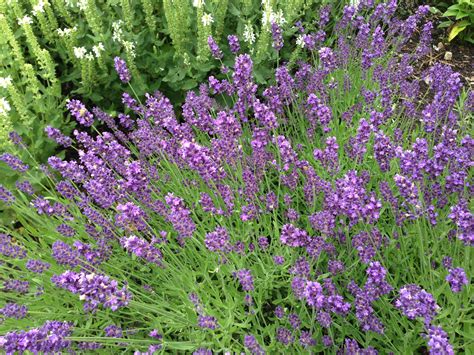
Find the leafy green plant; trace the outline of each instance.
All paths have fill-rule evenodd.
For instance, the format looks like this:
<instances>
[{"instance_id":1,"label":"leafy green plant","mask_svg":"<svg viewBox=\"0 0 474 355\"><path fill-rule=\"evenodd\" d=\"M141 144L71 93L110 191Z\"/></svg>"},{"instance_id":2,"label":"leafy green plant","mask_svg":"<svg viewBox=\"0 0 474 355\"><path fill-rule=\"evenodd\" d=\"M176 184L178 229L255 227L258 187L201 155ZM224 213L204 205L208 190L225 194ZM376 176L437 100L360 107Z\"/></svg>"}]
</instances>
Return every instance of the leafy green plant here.
<instances>
[{"instance_id":1,"label":"leafy green plant","mask_svg":"<svg viewBox=\"0 0 474 355\"><path fill-rule=\"evenodd\" d=\"M450 5L442 2L436 5L435 12L440 13L443 18L445 18L439 25L440 28L447 28L448 35L448 39L450 42L456 38L459 38L464 41L474 44L474 2L471 0L457 0L455 4Z\"/></svg>"}]
</instances>

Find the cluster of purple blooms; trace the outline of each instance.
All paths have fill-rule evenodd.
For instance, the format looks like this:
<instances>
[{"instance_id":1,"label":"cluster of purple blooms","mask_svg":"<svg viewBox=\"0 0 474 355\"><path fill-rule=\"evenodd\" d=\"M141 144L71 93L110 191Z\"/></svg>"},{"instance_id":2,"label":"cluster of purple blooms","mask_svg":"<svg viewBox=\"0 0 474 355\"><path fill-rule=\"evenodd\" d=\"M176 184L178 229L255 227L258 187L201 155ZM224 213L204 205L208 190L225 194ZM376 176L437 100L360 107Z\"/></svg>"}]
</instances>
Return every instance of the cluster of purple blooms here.
<instances>
[{"instance_id":1,"label":"cluster of purple blooms","mask_svg":"<svg viewBox=\"0 0 474 355\"><path fill-rule=\"evenodd\" d=\"M120 290L117 281L111 279L107 276L91 273L67 271L62 274L53 276L51 280L55 285L72 293L79 295L79 299L85 301L84 306L84 311L93 312L101 305L105 308L109 308L114 311L122 307L126 307L132 298L132 295L125 286Z\"/></svg>"},{"instance_id":2,"label":"cluster of purple blooms","mask_svg":"<svg viewBox=\"0 0 474 355\"><path fill-rule=\"evenodd\" d=\"M0 349L4 350L6 354L12 355L18 353L23 353L27 351L34 353L58 353L69 348L72 342L66 339L72 334L72 324L67 322L52 321L48 321L40 327L31 329L27 331L10 332L0 337Z\"/></svg>"},{"instance_id":3,"label":"cluster of purple blooms","mask_svg":"<svg viewBox=\"0 0 474 355\"><path fill-rule=\"evenodd\" d=\"M310 349L319 341L326 347L333 347L340 318L365 332L385 333L386 324L376 308L386 302L395 287L400 288L392 306L411 321L423 320L431 354L454 353L446 332L435 324L439 307L427 284L395 285L386 255L393 257L394 250L415 246L410 236L397 236L417 223L452 228L444 243L462 243L467 247L474 245L474 217L469 208L470 178L474 140L469 136L461 137L460 113L454 109L462 88L461 78L448 65L436 64L421 75L433 96L419 105L423 87L413 79L413 61L429 51L430 22L423 26L417 53L379 60L391 51L402 48L428 13L425 6L404 21L393 18L396 1L376 5L370 0L346 7L335 30L338 35L335 48L323 47L331 7L323 7L315 32L308 32L300 22L297 26L307 55L317 57L316 66L302 61L292 66L281 65L275 72L275 84L260 90L253 76L254 64L250 55L241 53L238 36L228 35L229 51L237 55L232 74L227 67L196 90L188 93L180 114L160 91L147 95L143 104L126 93L121 97L126 110L115 118L96 107L89 111L79 99L70 100L66 105L71 115L82 125L90 128L96 119L111 130L96 136L76 129L73 140L54 127L46 127L47 136L64 147L77 146L78 158L67 160L51 156L45 169L58 194L53 197L37 195L29 181L18 182L21 199L0 185L0 199L14 207L26 200L39 220L48 219L55 239L45 254L52 256L52 263L28 256L20 240L0 233L0 254L28 272L78 296L87 312L114 311L118 318L127 306L133 308L131 289L139 302L154 302L173 286L168 281L195 279L181 287L200 287L209 282L228 297L242 297L246 306L245 317L249 319L240 342L252 354L265 354L266 338L253 329L256 310L262 309L261 319L267 320L264 308L275 303L274 339L289 349L294 345ZM71 324L49 321L39 328L0 336L0 348L8 352L58 352L70 347ZM197 315L197 326L212 334L227 330L227 319L216 318L221 300L212 303L213 291L206 299L206 310L194 290L185 289ZM466 271L447 258L442 261L448 275L437 283L446 282L453 293L461 293L469 281ZM403 131L385 126L406 114L419 121L425 134L407 146ZM4 280L2 291L9 296L32 294L29 282L21 277ZM117 257L127 258L131 254L138 259L121 264L125 275L133 275L121 289L109 273ZM345 354L377 354L373 347L364 348L355 340L347 337L337 350ZM31 306L8 302L0 310L4 318L23 319ZM29 167L13 154L4 153L0 160L19 173L28 173ZM279 52L284 44L284 30L274 22L270 28L274 49ZM116 56L113 63L121 81L128 84L132 78L125 61ZM364 80L375 84L362 87L344 72L354 64ZM207 40L213 58L223 60L225 55L212 35ZM124 339L123 324L106 326L105 336ZM234 280L246 294L227 295L225 287ZM86 352L97 349L103 344L83 341L75 345ZM199 276L188 273L192 259L207 262L199 266ZM352 272L365 282L350 281L345 277ZM155 328L148 336L161 341L162 336ZM161 349L161 344L151 344L147 354ZM66 271L48 279L57 266ZM213 351L201 347L194 354L209 354ZM220 265L213 272L205 268L216 261ZM361 13L375 6L367 21ZM148 295L144 298L136 289L144 289ZM196 328L194 317L188 328ZM154 286L161 281L163 292ZM271 289L259 292L263 284ZM273 302L275 295L286 297ZM149 277L151 286L142 282Z\"/></svg>"}]
</instances>

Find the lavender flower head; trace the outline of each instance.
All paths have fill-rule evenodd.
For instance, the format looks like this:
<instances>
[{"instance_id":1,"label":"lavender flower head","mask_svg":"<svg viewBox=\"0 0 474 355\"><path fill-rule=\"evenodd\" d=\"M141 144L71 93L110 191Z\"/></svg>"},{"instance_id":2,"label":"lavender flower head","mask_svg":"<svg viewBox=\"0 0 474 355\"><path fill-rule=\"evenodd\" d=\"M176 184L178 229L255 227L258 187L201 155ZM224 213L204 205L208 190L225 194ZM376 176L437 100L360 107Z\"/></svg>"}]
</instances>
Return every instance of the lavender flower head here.
<instances>
[{"instance_id":1,"label":"lavender flower head","mask_svg":"<svg viewBox=\"0 0 474 355\"><path fill-rule=\"evenodd\" d=\"M81 124L87 127L91 126L93 124L94 120L92 113L86 109L85 105L80 101L75 99L71 100L69 100L66 105L67 108L70 112L73 117Z\"/></svg>"},{"instance_id":2,"label":"lavender flower head","mask_svg":"<svg viewBox=\"0 0 474 355\"><path fill-rule=\"evenodd\" d=\"M283 39L281 27L276 23L274 21L271 25L271 30L273 42L272 46L276 51L280 51L283 47Z\"/></svg>"},{"instance_id":3,"label":"lavender flower head","mask_svg":"<svg viewBox=\"0 0 474 355\"><path fill-rule=\"evenodd\" d=\"M62 274L53 276L51 280L57 286L75 294L79 294L80 300L85 300L84 307L84 311L95 311L100 304L105 308L109 308L113 311L123 307L127 306L133 295L124 287L121 289L118 288L118 282L109 278L108 276L91 273L90 274L83 272L78 273L71 271L67 271Z\"/></svg>"},{"instance_id":4,"label":"lavender flower head","mask_svg":"<svg viewBox=\"0 0 474 355\"><path fill-rule=\"evenodd\" d=\"M235 275L238 279L244 291L253 291L254 289L253 277L252 276L250 270L246 269L241 269L236 272Z\"/></svg>"},{"instance_id":5,"label":"lavender flower head","mask_svg":"<svg viewBox=\"0 0 474 355\"><path fill-rule=\"evenodd\" d=\"M51 321L45 321L47 322L40 327L31 329L27 331L18 331L6 333L4 336L0 336L0 348L4 350L7 354L22 353L26 351L34 353L59 353L68 349L71 345L71 341L65 339L72 334L72 324L67 322Z\"/></svg>"},{"instance_id":6,"label":"lavender flower head","mask_svg":"<svg viewBox=\"0 0 474 355\"><path fill-rule=\"evenodd\" d=\"M244 345L249 351L252 355L264 355L265 353L264 349L262 348L253 335L245 335L244 340Z\"/></svg>"},{"instance_id":7,"label":"lavender flower head","mask_svg":"<svg viewBox=\"0 0 474 355\"><path fill-rule=\"evenodd\" d=\"M449 274L446 276L446 280L450 285L452 291L456 293L461 292L463 287L463 286L468 284L468 279L465 272L463 268L453 268L449 270Z\"/></svg>"},{"instance_id":8,"label":"lavender flower head","mask_svg":"<svg viewBox=\"0 0 474 355\"><path fill-rule=\"evenodd\" d=\"M240 49L240 45L238 37L235 35L230 35L226 38L228 38L228 41L230 50L233 54L237 54L238 53Z\"/></svg>"},{"instance_id":9,"label":"lavender flower head","mask_svg":"<svg viewBox=\"0 0 474 355\"><path fill-rule=\"evenodd\" d=\"M447 333L440 327L430 326L428 329L428 341L429 353L433 355L441 354L444 355L454 355L454 351L451 345L450 345Z\"/></svg>"},{"instance_id":10,"label":"lavender flower head","mask_svg":"<svg viewBox=\"0 0 474 355\"><path fill-rule=\"evenodd\" d=\"M427 292L419 286L414 284L409 284L400 289L399 293L399 297L395 302L395 307L399 309L410 319L414 319L418 317L423 317L428 323L435 316L439 308L432 295Z\"/></svg>"},{"instance_id":11,"label":"lavender flower head","mask_svg":"<svg viewBox=\"0 0 474 355\"><path fill-rule=\"evenodd\" d=\"M115 57L114 59L114 63L115 69L120 79L123 83L127 83L131 80L131 76L126 63L124 60L119 57Z\"/></svg>"},{"instance_id":12,"label":"lavender flower head","mask_svg":"<svg viewBox=\"0 0 474 355\"><path fill-rule=\"evenodd\" d=\"M209 36L207 42L212 55L215 59L221 59L223 58L223 54L219 47L212 36Z\"/></svg>"}]
</instances>

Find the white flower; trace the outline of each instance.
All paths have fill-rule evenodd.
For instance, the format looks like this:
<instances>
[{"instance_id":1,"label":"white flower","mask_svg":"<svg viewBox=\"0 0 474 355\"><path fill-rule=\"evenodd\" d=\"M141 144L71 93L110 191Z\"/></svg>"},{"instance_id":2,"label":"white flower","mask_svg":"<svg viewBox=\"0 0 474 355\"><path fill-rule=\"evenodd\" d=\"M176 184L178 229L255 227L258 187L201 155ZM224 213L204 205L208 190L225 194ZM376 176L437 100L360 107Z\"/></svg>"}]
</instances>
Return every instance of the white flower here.
<instances>
[{"instance_id":1,"label":"white flower","mask_svg":"<svg viewBox=\"0 0 474 355\"><path fill-rule=\"evenodd\" d=\"M75 26L72 28L66 28L62 29L58 28L56 31L60 37L62 37L69 36L69 35L77 30L77 27Z\"/></svg>"},{"instance_id":2,"label":"white flower","mask_svg":"<svg viewBox=\"0 0 474 355\"><path fill-rule=\"evenodd\" d=\"M120 20L119 20L112 23L113 33L112 37L113 41L118 42L122 42L122 36L123 34L122 27L121 27L123 22Z\"/></svg>"},{"instance_id":3,"label":"white flower","mask_svg":"<svg viewBox=\"0 0 474 355\"><path fill-rule=\"evenodd\" d=\"M42 0L39 0L37 4L38 5L33 6L32 14L36 16L39 13L43 13L45 11L44 8L44 7L47 3Z\"/></svg>"},{"instance_id":4,"label":"white flower","mask_svg":"<svg viewBox=\"0 0 474 355\"><path fill-rule=\"evenodd\" d=\"M304 37L304 35L298 35L296 41L297 46L301 47L302 48L306 47L305 46Z\"/></svg>"},{"instance_id":5,"label":"white flower","mask_svg":"<svg viewBox=\"0 0 474 355\"><path fill-rule=\"evenodd\" d=\"M283 15L283 11L280 9L277 13L271 12L270 17L270 23L275 23L281 26L287 22L284 17Z\"/></svg>"},{"instance_id":6,"label":"white flower","mask_svg":"<svg viewBox=\"0 0 474 355\"><path fill-rule=\"evenodd\" d=\"M90 52L85 54L85 59L89 60L90 61L94 60L94 55Z\"/></svg>"},{"instance_id":7,"label":"white flower","mask_svg":"<svg viewBox=\"0 0 474 355\"><path fill-rule=\"evenodd\" d=\"M0 97L0 115L6 115L11 109L9 102L3 97Z\"/></svg>"},{"instance_id":8,"label":"white flower","mask_svg":"<svg viewBox=\"0 0 474 355\"><path fill-rule=\"evenodd\" d=\"M88 4L88 0L80 0L77 2L77 6L78 6L80 10L85 11L87 8Z\"/></svg>"},{"instance_id":9,"label":"white flower","mask_svg":"<svg viewBox=\"0 0 474 355\"><path fill-rule=\"evenodd\" d=\"M102 42L99 42L98 44L92 47L92 50L97 58L99 58L100 57L100 53L105 50L104 46Z\"/></svg>"},{"instance_id":10,"label":"white flower","mask_svg":"<svg viewBox=\"0 0 474 355\"><path fill-rule=\"evenodd\" d=\"M32 24L32 18L26 15L22 18L19 18L18 21L18 25L22 26L28 24Z\"/></svg>"},{"instance_id":11,"label":"white flower","mask_svg":"<svg viewBox=\"0 0 474 355\"><path fill-rule=\"evenodd\" d=\"M86 48L82 47L74 47L73 49L75 57L78 59L83 59L85 56L87 52Z\"/></svg>"},{"instance_id":12,"label":"white flower","mask_svg":"<svg viewBox=\"0 0 474 355\"><path fill-rule=\"evenodd\" d=\"M206 26L210 26L214 21L214 20L211 14L207 13L206 13L202 16L201 20L203 25Z\"/></svg>"},{"instance_id":13,"label":"white flower","mask_svg":"<svg viewBox=\"0 0 474 355\"><path fill-rule=\"evenodd\" d=\"M356 7L358 7L359 3L360 5L360 0L350 0L350 5Z\"/></svg>"},{"instance_id":14,"label":"white flower","mask_svg":"<svg viewBox=\"0 0 474 355\"><path fill-rule=\"evenodd\" d=\"M6 77L0 77L0 87L6 88L10 85L11 85L12 80L10 75Z\"/></svg>"},{"instance_id":15,"label":"white flower","mask_svg":"<svg viewBox=\"0 0 474 355\"><path fill-rule=\"evenodd\" d=\"M123 41L123 43L122 43L126 50L132 58L135 58L136 54L135 51L135 44L133 42L127 41Z\"/></svg>"},{"instance_id":16,"label":"white flower","mask_svg":"<svg viewBox=\"0 0 474 355\"><path fill-rule=\"evenodd\" d=\"M245 42L252 44L254 43L256 38L254 33L253 28L250 24L246 24L244 28L243 37Z\"/></svg>"},{"instance_id":17,"label":"white flower","mask_svg":"<svg viewBox=\"0 0 474 355\"><path fill-rule=\"evenodd\" d=\"M205 2L204 0L193 0L193 6L197 8L202 8L204 6Z\"/></svg>"}]
</instances>

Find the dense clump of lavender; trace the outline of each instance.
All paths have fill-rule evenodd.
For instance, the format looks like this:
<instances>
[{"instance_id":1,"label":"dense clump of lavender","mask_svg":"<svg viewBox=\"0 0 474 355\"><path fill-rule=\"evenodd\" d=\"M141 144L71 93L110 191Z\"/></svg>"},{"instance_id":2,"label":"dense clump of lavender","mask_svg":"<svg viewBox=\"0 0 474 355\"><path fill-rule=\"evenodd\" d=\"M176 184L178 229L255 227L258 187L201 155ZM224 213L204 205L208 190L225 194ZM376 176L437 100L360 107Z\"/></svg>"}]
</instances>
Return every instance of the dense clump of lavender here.
<instances>
[{"instance_id":1,"label":"dense clump of lavender","mask_svg":"<svg viewBox=\"0 0 474 355\"><path fill-rule=\"evenodd\" d=\"M10 332L0 337L0 348L4 349L7 354L22 353L26 351L37 353L53 353L65 351L71 346L71 341L67 340L67 337L71 335L73 326L70 322L48 321L40 327L31 329L27 331Z\"/></svg>"},{"instance_id":2,"label":"dense clump of lavender","mask_svg":"<svg viewBox=\"0 0 474 355\"><path fill-rule=\"evenodd\" d=\"M96 107L89 109L78 99L68 101L67 110L82 126L91 127L97 118L103 130L97 134L77 129L70 138L51 126L45 133L60 145L77 148L77 159L50 158L42 171L48 174L48 191L39 193L32 169L13 154L2 154L0 161L24 175L13 192L0 185L0 199L22 216L25 227L0 236L0 268L10 270L0 289L6 300L0 311L8 328L15 321L45 321L34 306L48 297L62 299L55 314L75 318L78 342L69 340L73 330L69 323L51 322L31 330L10 332L0 338L0 348L8 353L25 351L40 352L115 350L152 353L161 349L206 354L225 351L261 354L283 351L294 353L326 351L353 354L372 354L406 350L397 339L377 340L400 331L399 324L410 327L409 338L424 337L431 354L454 352L449 338L460 344L439 314L452 305L445 303L444 288L458 305L469 286L470 269L460 256L473 243L474 219L470 206L473 139L463 132L466 117L457 104L463 89L460 76L447 65L436 64L422 72L420 80L413 76L413 62L429 51L430 22L424 23L428 8L422 7L405 21L393 17L396 1L374 5L373 1L361 1L358 7L346 6L334 29L336 36L332 46L326 40L331 7L324 7L316 24L296 24L300 57L276 68L272 85L258 86L259 68L249 54L242 54L238 36L228 35L229 50L237 55L232 69L218 38L208 37L209 51L227 67L187 94L184 104L175 112L171 100L158 91L145 94L144 101L125 92L122 97L124 107L112 115ZM293 43L284 24L271 23L267 34L279 56L284 56L283 43ZM420 44L414 53L397 54L417 30L421 29ZM117 57L113 63L121 81L129 84L131 77L125 61ZM432 268L442 262L444 274ZM360 341L373 338L372 347ZM472 92L465 105L471 108Z\"/></svg>"}]
</instances>

